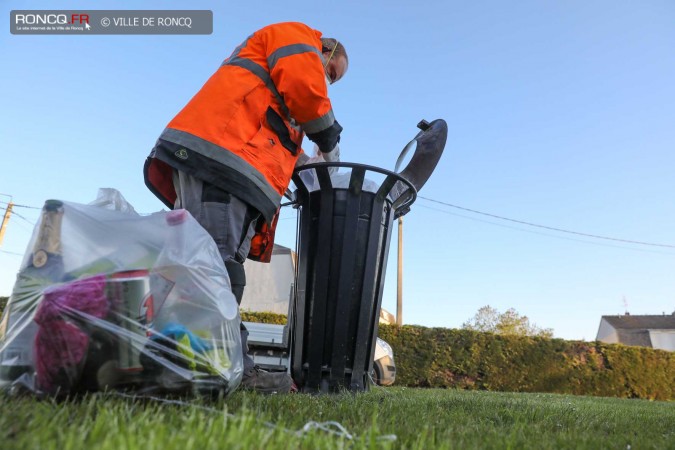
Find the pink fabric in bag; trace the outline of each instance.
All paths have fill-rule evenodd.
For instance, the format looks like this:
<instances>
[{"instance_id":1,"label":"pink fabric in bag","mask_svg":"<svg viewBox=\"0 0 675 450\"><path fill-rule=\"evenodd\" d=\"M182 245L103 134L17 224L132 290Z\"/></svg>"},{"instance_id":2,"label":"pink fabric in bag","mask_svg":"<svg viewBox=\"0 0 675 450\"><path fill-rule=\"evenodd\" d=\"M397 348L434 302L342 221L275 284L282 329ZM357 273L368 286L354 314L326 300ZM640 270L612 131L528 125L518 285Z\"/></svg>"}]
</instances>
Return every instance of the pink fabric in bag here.
<instances>
[{"instance_id":1,"label":"pink fabric in bag","mask_svg":"<svg viewBox=\"0 0 675 450\"><path fill-rule=\"evenodd\" d=\"M51 394L60 389L66 394L78 380L87 351L89 340L88 334L79 327L77 323L90 318L102 319L109 313L109 303L105 293L106 278L103 274L93 277L69 283L47 290L34 318L39 326L34 345L35 364L38 388Z\"/></svg>"}]
</instances>

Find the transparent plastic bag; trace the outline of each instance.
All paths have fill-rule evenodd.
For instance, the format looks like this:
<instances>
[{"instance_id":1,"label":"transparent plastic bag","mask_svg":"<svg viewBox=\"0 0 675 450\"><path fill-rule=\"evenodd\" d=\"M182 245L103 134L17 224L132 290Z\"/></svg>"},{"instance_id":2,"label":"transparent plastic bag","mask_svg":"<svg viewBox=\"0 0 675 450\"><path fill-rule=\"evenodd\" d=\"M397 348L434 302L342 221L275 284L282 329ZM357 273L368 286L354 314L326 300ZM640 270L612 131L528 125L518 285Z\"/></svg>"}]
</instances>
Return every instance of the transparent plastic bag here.
<instances>
[{"instance_id":1,"label":"transparent plastic bag","mask_svg":"<svg viewBox=\"0 0 675 450\"><path fill-rule=\"evenodd\" d=\"M349 172L335 173L331 175L331 181L333 188L340 189L347 189L349 186L352 173L348 171ZM379 188L379 184L372 180L368 179L364 179L362 189L362 191L367 192L376 193Z\"/></svg>"},{"instance_id":2,"label":"transparent plastic bag","mask_svg":"<svg viewBox=\"0 0 675 450\"><path fill-rule=\"evenodd\" d=\"M316 163L333 162L340 162L340 148L338 143L330 153L322 153L316 144L314 146L314 156L308 159L303 165ZM351 170L344 172L340 172L338 167L329 167L328 171L330 175L331 183L333 188L348 188L351 175ZM316 172L313 168L308 170L300 171L299 175L305 185L310 192L320 190L320 187ZM363 191L376 193L380 185L374 181L366 179L363 184Z\"/></svg>"},{"instance_id":3,"label":"transparent plastic bag","mask_svg":"<svg viewBox=\"0 0 675 450\"><path fill-rule=\"evenodd\" d=\"M314 156L310 157L303 165L308 164L331 162L340 162L340 148L338 143L335 147L330 153L325 153L321 152L318 146L314 143ZM311 170L300 171L300 176L303 181L310 191L320 190L320 187L315 170L311 169ZM336 167L332 167L328 169L331 175L337 172L338 168Z\"/></svg>"},{"instance_id":4,"label":"transparent plastic bag","mask_svg":"<svg viewBox=\"0 0 675 450\"><path fill-rule=\"evenodd\" d=\"M91 206L95 206L103 208L127 213L136 214L136 212L132 205L127 202L120 192L112 188L99 188L97 199L88 204Z\"/></svg>"},{"instance_id":5,"label":"transparent plastic bag","mask_svg":"<svg viewBox=\"0 0 675 450\"><path fill-rule=\"evenodd\" d=\"M38 394L61 395L107 389L131 389L149 393L176 393L229 394L239 385L243 371L238 310L226 270L214 241L187 211L179 210L139 216L116 190L100 191L97 201L89 205L50 200L46 202L23 261L12 293L0 323L0 388L27 390Z\"/></svg>"}]
</instances>

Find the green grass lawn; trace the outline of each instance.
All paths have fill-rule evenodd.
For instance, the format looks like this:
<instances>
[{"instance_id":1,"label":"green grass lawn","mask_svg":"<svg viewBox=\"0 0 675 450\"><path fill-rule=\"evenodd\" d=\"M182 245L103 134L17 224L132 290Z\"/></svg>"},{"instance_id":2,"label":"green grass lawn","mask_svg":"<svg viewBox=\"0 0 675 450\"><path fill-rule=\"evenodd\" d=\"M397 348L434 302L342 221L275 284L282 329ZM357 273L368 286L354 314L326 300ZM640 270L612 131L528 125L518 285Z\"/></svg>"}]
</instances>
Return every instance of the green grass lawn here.
<instances>
[{"instance_id":1,"label":"green grass lawn","mask_svg":"<svg viewBox=\"0 0 675 450\"><path fill-rule=\"evenodd\" d=\"M31 398L0 397L2 408L0 415L0 448L71 449L190 449L387 448L424 449L449 448L546 448L675 449L675 403L543 394L521 394L428 389L376 388L367 393L313 396L303 394L264 396L239 391L224 401L192 401L187 404L168 404L151 400L139 401L107 394L94 395L66 402L42 401ZM352 435L351 439L318 429L297 433L310 421L320 422L337 421Z\"/></svg>"}]
</instances>

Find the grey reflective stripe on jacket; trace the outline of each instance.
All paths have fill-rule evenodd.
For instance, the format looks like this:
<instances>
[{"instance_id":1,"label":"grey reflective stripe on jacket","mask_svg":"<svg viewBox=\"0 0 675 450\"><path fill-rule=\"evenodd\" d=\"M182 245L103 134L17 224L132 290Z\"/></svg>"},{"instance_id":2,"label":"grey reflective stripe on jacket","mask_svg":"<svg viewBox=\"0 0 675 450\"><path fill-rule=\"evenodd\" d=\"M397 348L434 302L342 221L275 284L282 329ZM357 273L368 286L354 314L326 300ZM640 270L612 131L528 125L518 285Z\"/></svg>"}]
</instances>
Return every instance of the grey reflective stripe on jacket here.
<instances>
[{"instance_id":1,"label":"grey reflective stripe on jacket","mask_svg":"<svg viewBox=\"0 0 675 450\"><path fill-rule=\"evenodd\" d=\"M221 66L228 62L229 59L233 58L238 56L242 48L244 48L247 44L251 37L253 37L253 34L251 34L240 44L236 47L232 54L227 58L226 58Z\"/></svg>"},{"instance_id":2,"label":"grey reflective stripe on jacket","mask_svg":"<svg viewBox=\"0 0 675 450\"><path fill-rule=\"evenodd\" d=\"M257 63L247 58L238 57L240 50L245 46L252 35L236 48L234 53L222 63L221 67L225 65L230 65L240 67L246 69L261 79L266 86L273 94L279 103L282 112L288 121L294 121L283 98L276 87L268 70ZM314 47L308 44L290 44L275 50L267 59L269 70L272 70L279 60L285 57L308 52L314 52L324 61L323 55ZM334 123L335 119L332 109L320 117L305 123L301 124L301 129L306 133L316 133L328 128Z\"/></svg>"},{"instance_id":3,"label":"grey reflective stripe on jacket","mask_svg":"<svg viewBox=\"0 0 675 450\"><path fill-rule=\"evenodd\" d=\"M159 138L185 147L210 159L233 169L240 173L252 182L269 200L274 205L278 205L281 201L282 197L271 187L269 183L261 173L242 158L225 148L212 143L199 137L187 132L170 128L166 128Z\"/></svg>"},{"instance_id":4,"label":"grey reflective stripe on jacket","mask_svg":"<svg viewBox=\"0 0 675 450\"><path fill-rule=\"evenodd\" d=\"M319 55L323 62L323 57L321 53L314 47L308 44L292 44L280 48L274 51L267 59L269 69L272 70L276 64L281 58L298 54L309 52L313 52Z\"/></svg>"},{"instance_id":5,"label":"grey reflective stripe on jacket","mask_svg":"<svg viewBox=\"0 0 675 450\"><path fill-rule=\"evenodd\" d=\"M333 113L332 109L322 116L318 118L305 123L301 125L302 128L305 133L316 133L324 130L332 126L335 121L334 113Z\"/></svg>"},{"instance_id":6,"label":"grey reflective stripe on jacket","mask_svg":"<svg viewBox=\"0 0 675 450\"><path fill-rule=\"evenodd\" d=\"M290 121L290 113L283 98L278 91L270 75L264 67L247 58L242 58L237 56L229 59L224 62L223 65L228 65L237 66L248 70L262 80L266 86L274 95L279 103L283 113Z\"/></svg>"}]
</instances>

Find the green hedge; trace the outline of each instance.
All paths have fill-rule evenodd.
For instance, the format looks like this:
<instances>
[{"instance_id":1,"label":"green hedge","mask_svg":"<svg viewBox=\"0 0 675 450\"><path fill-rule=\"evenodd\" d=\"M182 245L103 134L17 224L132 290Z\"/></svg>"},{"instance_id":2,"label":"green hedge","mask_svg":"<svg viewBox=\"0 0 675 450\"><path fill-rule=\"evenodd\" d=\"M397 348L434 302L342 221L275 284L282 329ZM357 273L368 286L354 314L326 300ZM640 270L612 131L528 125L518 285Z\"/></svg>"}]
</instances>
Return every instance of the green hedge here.
<instances>
[{"instance_id":1,"label":"green hedge","mask_svg":"<svg viewBox=\"0 0 675 450\"><path fill-rule=\"evenodd\" d=\"M665 400L675 399L675 353L645 348L603 343L529 337L497 335L464 330L410 326L401 327L381 325L379 336L390 344L394 350L397 373L396 384L419 387L440 387L522 392L543 392Z\"/></svg>"},{"instance_id":2,"label":"green hedge","mask_svg":"<svg viewBox=\"0 0 675 450\"><path fill-rule=\"evenodd\" d=\"M283 314L279 314L270 312L253 312L243 310L239 311L243 321L252 322L262 323L279 324L287 324L287 316Z\"/></svg>"},{"instance_id":3,"label":"green hedge","mask_svg":"<svg viewBox=\"0 0 675 450\"><path fill-rule=\"evenodd\" d=\"M675 353L646 348L591 342L529 337L497 335L466 330L409 326L379 325L379 336L393 347L397 369L396 386L453 388L519 392L542 392L664 400L675 400ZM270 323L286 323L286 316L272 313L241 312L243 320Z\"/></svg>"}]
</instances>

